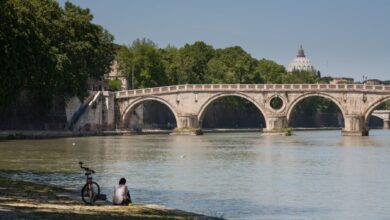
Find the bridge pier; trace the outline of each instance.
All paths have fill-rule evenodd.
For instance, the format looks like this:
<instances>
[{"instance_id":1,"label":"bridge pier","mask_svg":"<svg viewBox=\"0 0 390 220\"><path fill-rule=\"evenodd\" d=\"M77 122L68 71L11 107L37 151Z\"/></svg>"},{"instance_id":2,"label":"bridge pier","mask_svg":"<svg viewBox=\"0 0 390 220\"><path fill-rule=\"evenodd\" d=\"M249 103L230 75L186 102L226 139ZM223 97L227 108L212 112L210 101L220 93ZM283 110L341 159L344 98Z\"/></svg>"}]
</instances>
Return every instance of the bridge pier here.
<instances>
[{"instance_id":1,"label":"bridge pier","mask_svg":"<svg viewBox=\"0 0 390 220\"><path fill-rule=\"evenodd\" d=\"M358 115L346 115L344 119L345 126L343 130L342 131L342 135L345 136L368 136L369 134L369 132L366 126L365 125L364 116Z\"/></svg>"},{"instance_id":2,"label":"bridge pier","mask_svg":"<svg viewBox=\"0 0 390 220\"><path fill-rule=\"evenodd\" d=\"M281 115L283 116L277 115L266 116L266 127L263 131L263 135L290 135L290 131L289 133L288 128L287 116Z\"/></svg>"},{"instance_id":3,"label":"bridge pier","mask_svg":"<svg viewBox=\"0 0 390 220\"><path fill-rule=\"evenodd\" d=\"M203 134L202 131L199 126L199 121L197 115L179 115L178 118L177 124L177 128L170 134L173 135L199 135Z\"/></svg>"},{"instance_id":4,"label":"bridge pier","mask_svg":"<svg viewBox=\"0 0 390 220\"><path fill-rule=\"evenodd\" d=\"M390 129L390 119L386 119L384 120L383 121L383 129Z\"/></svg>"}]
</instances>

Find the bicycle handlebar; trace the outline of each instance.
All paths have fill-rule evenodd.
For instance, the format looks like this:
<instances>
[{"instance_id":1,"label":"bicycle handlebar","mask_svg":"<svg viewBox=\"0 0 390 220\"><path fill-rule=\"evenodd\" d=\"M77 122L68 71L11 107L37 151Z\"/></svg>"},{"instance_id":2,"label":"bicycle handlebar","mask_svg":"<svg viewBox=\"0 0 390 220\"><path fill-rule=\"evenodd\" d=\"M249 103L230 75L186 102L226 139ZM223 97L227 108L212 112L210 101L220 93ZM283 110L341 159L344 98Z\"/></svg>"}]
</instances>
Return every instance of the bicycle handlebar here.
<instances>
[{"instance_id":1,"label":"bicycle handlebar","mask_svg":"<svg viewBox=\"0 0 390 220\"><path fill-rule=\"evenodd\" d=\"M80 167L81 168L85 170L86 172L90 172L94 174L95 172L95 171L89 168L85 167L83 167L83 162L80 161L79 163Z\"/></svg>"}]
</instances>

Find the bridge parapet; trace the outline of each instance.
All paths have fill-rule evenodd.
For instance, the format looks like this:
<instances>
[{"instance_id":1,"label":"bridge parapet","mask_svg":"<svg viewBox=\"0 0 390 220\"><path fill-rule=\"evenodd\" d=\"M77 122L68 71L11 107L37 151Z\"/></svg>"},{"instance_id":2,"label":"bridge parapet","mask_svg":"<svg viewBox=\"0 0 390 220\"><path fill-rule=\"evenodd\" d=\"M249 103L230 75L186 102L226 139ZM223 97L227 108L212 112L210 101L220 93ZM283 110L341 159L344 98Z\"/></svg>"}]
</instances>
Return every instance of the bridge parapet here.
<instances>
[{"instance_id":1,"label":"bridge parapet","mask_svg":"<svg viewBox=\"0 0 390 220\"><path fill-rule=\"evenodd\" d=\"M390 110L376 110L374 111L373 111L372 115L380 118L384 120L385 120L389 121L390 119Z\"/></svg>"},{"instance_id":2,"label":"bridge parapet","mask_svg":"<svg viewBox=\"0 0 390 220\"><path fill-rule=\"evenodd\" d=\"M390 110L375 110L375 112L374 110L372 114L385 115L390 115Z\"/></svg>"},{"instance_id":3,"label":"bridge parapet","mask_svg":"<svg viewBox=\"0 0 390 220\"><path fill-rule=\"evenodd\" d=\"M386 129L390 129L390 110L376 110L374 111L373 111L372 115L382 119L383 121L383 128Z\"/></svg>"},{"instance_id":4,"label":"bridge parapet","mask_svg":"<svg viewBox=\"0 0 390 220\"><path fill-rule=\"evenodd\" d=\"M238 91L255 91L262 92L271 91L275 92L286 91L330 91L339 92L343 91L347 92L354 91L358 91L370 93L373 92L381 92L390 93L390 86L382 85L349 84L187 84L183 85L178 85L159 87L148 88L132 90L128 90L116 92L116 99L138 96L179 92L188 92L217 91L221 92Z\"/></svg>"}]
</instances>

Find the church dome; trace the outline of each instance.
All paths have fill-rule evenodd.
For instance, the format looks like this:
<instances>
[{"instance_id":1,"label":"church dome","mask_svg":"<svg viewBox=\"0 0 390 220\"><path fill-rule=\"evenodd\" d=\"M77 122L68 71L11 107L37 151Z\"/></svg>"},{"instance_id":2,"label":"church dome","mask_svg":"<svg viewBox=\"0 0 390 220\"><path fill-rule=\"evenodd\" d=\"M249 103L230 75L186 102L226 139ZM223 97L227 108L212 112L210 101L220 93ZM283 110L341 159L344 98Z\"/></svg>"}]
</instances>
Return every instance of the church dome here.
<instances>
[{"instance_id":1,"label":"church dome","mask_svg":"<svg viewBox=\"0 0 390 220\"><path fill-rule=\"evenodd\" d=\"M294 59L289 65L287 69L287 72L300 71L309 71L314 73L315 72L315 68L314 67L311 63L309 59L305 57L304 50L301 45L297 55Z\"/></svg>"}]
</instances>

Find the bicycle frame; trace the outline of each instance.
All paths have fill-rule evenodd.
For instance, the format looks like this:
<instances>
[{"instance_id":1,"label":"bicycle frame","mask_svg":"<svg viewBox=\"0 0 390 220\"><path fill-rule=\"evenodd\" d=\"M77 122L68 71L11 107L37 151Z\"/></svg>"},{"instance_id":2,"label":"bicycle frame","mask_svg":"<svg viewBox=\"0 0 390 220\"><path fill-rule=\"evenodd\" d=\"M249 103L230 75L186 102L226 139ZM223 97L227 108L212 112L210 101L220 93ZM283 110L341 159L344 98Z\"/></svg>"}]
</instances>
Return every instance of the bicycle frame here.
<instances>
[{"instance_id":1,"label":"bicycle frame","mask_svg":"<svg viewBox=\"0 0 390 220\"><path fill-rule=\"evenodd\" d=\"M99 195L100 193L100 189L99 185L95 182L94 182L92 177L91 176L95 171L86 167L83 167L82 164L84 163L80 162L79 163L81 168L85 170L86 179L86 183L82 189L81 192L81 196L83 201L88 204L93 204ZM93 185L97 186L96 187L97 192L95 192Z\"/></svg>"},{"instance_id":2,"label":"bicycle frame","mask_svg":"<svg viewBox=\"0 0 390 220\"><path fill-rule=\"evenodd\" d=\"M88 184L92 184L93 180L93 178L91 177L87 177L86 183Z\"/></svg>"}]
</instances>

